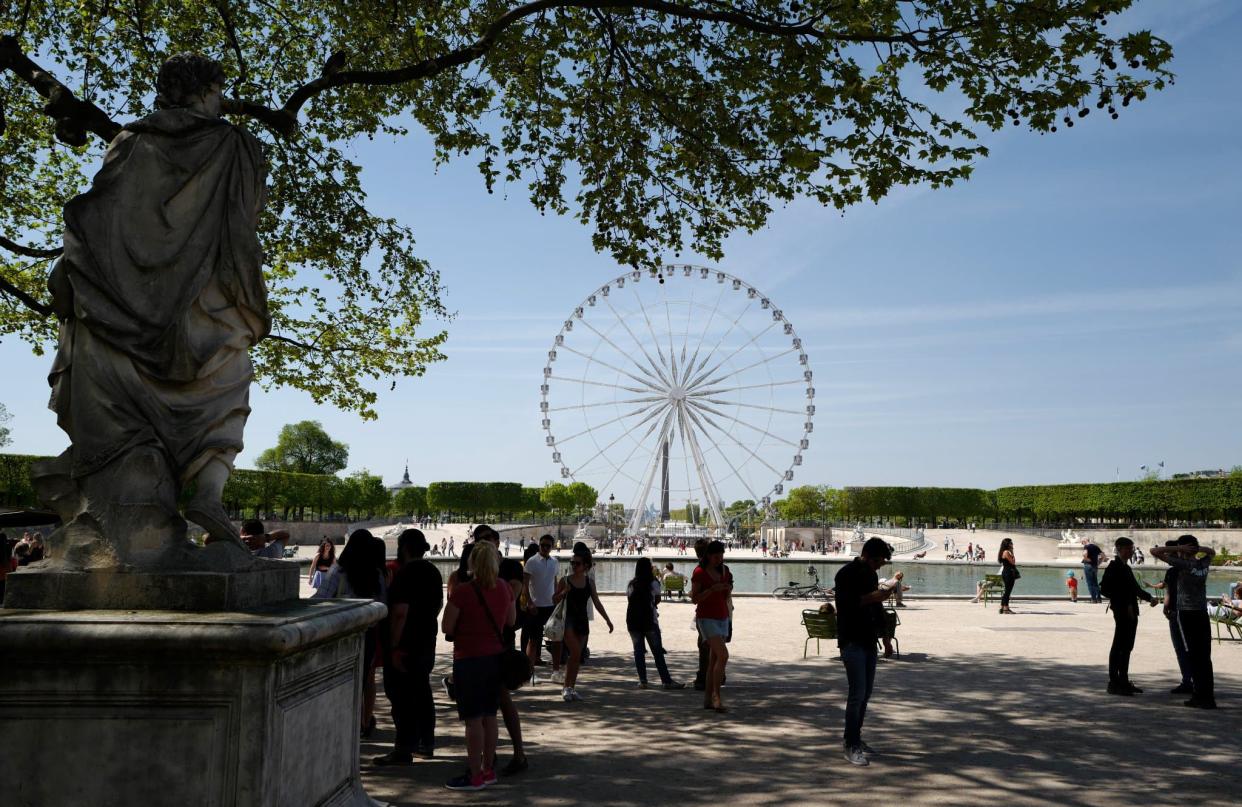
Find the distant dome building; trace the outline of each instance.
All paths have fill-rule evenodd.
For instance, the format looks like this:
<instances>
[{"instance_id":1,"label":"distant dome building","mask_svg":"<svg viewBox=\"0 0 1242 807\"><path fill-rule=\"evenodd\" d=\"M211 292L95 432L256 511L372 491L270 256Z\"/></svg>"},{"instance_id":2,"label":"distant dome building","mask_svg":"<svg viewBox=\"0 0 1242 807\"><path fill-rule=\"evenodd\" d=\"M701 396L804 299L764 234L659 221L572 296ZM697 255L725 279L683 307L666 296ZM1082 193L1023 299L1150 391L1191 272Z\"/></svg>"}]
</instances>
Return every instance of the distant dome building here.
<instances>
[{"instance_id":1,"label":"distant dome building","mask_svg":"<svg viewBox=\"0 0 1242 807\"><path fill-rule=\"evenodd\" d=\"M387 490L392 493L395 493L403 489L413 487L414 485L410 479L407 460L401 481L392 486L388 486Z\"/></svg>"}]
</instances>

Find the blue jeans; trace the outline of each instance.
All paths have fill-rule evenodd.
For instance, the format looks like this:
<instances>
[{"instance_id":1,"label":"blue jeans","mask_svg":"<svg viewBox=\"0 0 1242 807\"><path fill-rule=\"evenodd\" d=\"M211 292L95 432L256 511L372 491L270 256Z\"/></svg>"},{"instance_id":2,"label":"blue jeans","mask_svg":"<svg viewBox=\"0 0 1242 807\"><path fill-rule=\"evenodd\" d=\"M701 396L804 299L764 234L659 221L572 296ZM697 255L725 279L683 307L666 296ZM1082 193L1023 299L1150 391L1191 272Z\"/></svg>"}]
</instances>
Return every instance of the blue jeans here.
<instances>
[{"instance_id":1,"label":"blue jeans","mask_svg":"<svg viewBox=\"0 0 1242 807\"><path fill-rule=\"evenodd\" d=\"M1084 563L1083 566L1084 577L1087 583L1090 599L1094 602L1099 602L1101 599L1101 595L1097 576L1098 572L1098 566L1094 566L1090 564Z\"/></svg>"},{"instance_id":2,"label":"blue jeans","mask_svg":"<svg viewBox=\"0 0 1242 807\"><path fill-rule=\"evenodd\" d=\"M649 645L661 680L666 685L671 683L672 679L667 667L660 629L657 625L645 632L632 631L628 632L633 642L635 664L640 682L647 683L647 674L645 660L645 644Z\"/></svg>"},{"instance_id":3,"label":"blue jeans","mask_svg":"<svg viewBox=\"0 0 1242 807\"><path fill-rule=\"evenodd\" d=\"M849 643L840 648L841 658L846 670L848 685L848 690L844 736L844 742L847 747L857 746L861 741L861 731L869 699L873 689L877 660L877 650L874 643L867 644Z\"/></svg>"}]
</instances>

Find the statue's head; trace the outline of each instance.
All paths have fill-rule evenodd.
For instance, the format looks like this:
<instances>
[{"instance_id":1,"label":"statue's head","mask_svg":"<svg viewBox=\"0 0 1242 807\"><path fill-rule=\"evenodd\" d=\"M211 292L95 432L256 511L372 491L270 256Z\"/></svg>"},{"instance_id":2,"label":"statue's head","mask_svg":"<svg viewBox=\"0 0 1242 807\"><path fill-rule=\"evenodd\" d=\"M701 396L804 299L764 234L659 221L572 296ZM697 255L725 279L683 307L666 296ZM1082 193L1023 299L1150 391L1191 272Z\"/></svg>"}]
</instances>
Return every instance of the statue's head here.
<instances>
[{"instance_id":1,"label":"statue's head","mask_svg":"<svg viewBox=\"0 0 1242 807\"><path fill-rule=\"evenodd\" d=\"M219 115L219 92L225 81L225 75L219 62L197 54L180 54L170 57L162 66L158 74L156 106L161 109L180 108L191 108L214 115Z\"/></svg>"}]
</instances>

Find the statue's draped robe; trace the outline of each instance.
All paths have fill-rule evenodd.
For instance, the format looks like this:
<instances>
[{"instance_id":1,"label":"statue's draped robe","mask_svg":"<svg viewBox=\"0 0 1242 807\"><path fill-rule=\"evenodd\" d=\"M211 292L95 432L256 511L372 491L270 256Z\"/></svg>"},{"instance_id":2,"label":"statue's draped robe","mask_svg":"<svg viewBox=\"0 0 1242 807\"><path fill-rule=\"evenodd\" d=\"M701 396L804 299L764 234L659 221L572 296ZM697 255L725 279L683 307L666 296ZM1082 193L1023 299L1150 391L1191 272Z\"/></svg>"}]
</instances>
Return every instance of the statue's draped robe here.
<instances>
[{"instance_id":1,"label":"statue's draped robe","mask_svg":"<svg viewBox=\"0 0 1242 807\"><path fill-rule=\"evenodd\" d=\"M50 279L54 307L62 321L59 350L49 379L53 388L51 406L72 441L72 476L79 477L94 473L128 450L143 445L162 448L181 483L190 480L213 458L229 464L241 448L252 370L247 350L267 334L270 327L256 226L265 191L261 148L253 136L223 120L176 108L160 111L129 125L112 143L91 189L66 205L64 253Z\"/></svg>"}]
</instances>

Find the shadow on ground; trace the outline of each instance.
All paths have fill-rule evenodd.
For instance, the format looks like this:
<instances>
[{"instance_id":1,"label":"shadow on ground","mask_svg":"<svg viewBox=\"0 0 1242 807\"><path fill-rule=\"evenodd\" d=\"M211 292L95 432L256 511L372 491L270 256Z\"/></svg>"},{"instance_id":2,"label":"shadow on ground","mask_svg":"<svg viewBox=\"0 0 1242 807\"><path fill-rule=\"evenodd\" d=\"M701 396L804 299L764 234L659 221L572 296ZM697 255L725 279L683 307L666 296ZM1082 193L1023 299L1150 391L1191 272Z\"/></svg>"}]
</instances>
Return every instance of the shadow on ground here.
<instances>
[{"instance_id":1,"label":"shadow on ground","mask_svg":"<svg viewBox=\"0 0 1242 807\"><path fill-rule=\"evenodd\" d=\"M443 782L463 769L462 731L441 691L437 696L441 743L436 760L399 770L369 768L369 758L386 750L392 732L385 730L363 748L363 779L371 796L400 805L501 804L585 804L630 807L671 804L843 804L867 802L929 804L1005 803L1018 805L1189 804L1236 800L1239 769L1236 738L1242 729L1242 687L1236 678L1217 680L1223 708L1213 712L1185 708L1167 692L1170 682L1148 681L1148 693L1132 700L1105 695L1099 668L995 655L938 657L933 653L908 653L899 661L881 661L865 736L881 754L868 769L851 767L840 755L845 678L834 649L824 645L824 656L777 663L731 660L725 699L733 710L725 716L701 710L701 693L638 690L629 657L603 656L585 669L579 687L586 702L566 705L551 684L518 693L532 766L528 772L477 794L445 791ZM669 653L673 670L694 669L692 653ZM502 729L500 763L507 762L509 747Z\"/></svg>"}]
</instances>

